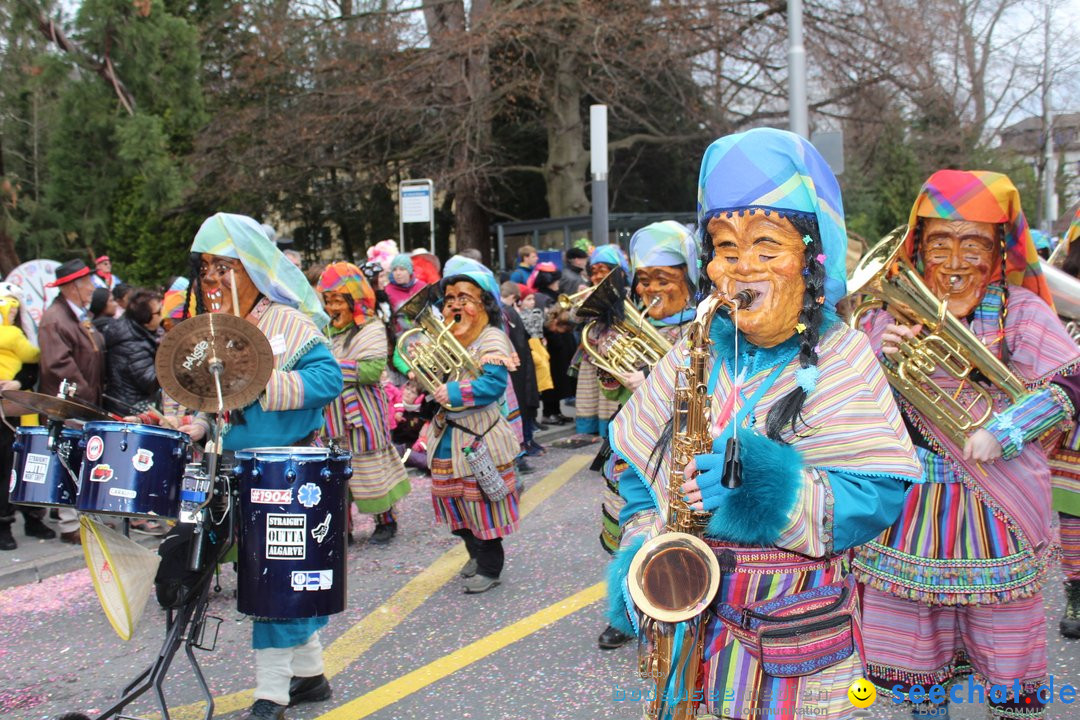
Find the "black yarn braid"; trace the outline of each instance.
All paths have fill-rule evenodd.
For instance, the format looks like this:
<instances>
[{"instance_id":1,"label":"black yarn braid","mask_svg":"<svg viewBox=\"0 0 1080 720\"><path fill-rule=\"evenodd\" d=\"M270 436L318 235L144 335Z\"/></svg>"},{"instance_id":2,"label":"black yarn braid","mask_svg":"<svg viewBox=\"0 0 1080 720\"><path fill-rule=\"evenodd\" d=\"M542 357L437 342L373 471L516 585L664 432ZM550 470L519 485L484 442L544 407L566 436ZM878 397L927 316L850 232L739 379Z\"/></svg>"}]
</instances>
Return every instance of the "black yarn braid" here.
<instances>
[{"instance_id":1,"label":"black yarn braid","mask_svg":"<svg viewBox=\"0 0 1080 720\"><path fill-rule=\"evenodd\" d=\"M1005 224L996 224L995 231L1001 252L1001 270L1002 306L999 315L999 330L1000 342L999 357L1005 365L1010 361L1011 353L1006 340L1005 329L1009 300L1009 292L1006 269L1007 259Z\"/></svg>"},{"instance_id":2,"label":"black yarn braid","mask_svg":"<svg viewBox=\"0 0 1080 720\"><path fill-rule=\"evenodd\" d=\"M806 216L792 215L788 219L800 235L811 237L811 242L805 246L804 256L805 264L804 274L805 288L802 308L799 315L799 322L806 328L800 335L799 358L801 368L816 366L818 360L817 349L818 341L823 330L825 267L817 258L823 251L816 220ZM771 408L766 419L766 436L775 441L781 441L780 434L786 424L790 423L792 432L798 435L797 421L810 428L801 414L807 394L802 388L797 386Z\"/></svg>"},{"instance_id":3,"label":"black yarn braid","mask_svg":"<svg viewBox=\"0 0 1080 720\"><path fill-rule=\"evenodd\" d=\"M201 253L191 253L189 259L189 282L187 291L184 302L182 320L190 318L190 310L193 293L196 301L196 315L205 313L203 294L201 290Z\"/></svg>"}]
</instances>

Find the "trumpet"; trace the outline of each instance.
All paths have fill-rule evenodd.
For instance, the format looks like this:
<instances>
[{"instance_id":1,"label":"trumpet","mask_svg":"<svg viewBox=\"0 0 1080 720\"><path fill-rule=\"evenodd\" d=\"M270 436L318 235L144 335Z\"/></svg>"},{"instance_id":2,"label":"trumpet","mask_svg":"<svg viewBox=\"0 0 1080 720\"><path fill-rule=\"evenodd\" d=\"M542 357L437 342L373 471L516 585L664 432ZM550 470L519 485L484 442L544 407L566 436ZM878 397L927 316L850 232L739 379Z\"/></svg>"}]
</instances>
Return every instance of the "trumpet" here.
<instances>
[{"instance_id":1,"label":"trumpet","mask_svg":"<svg viewBox=\"0 0 1080 720\"><path fill-rule=\"evenodd\" d=\"M903 251L903 241L908 227L904 225L893 230L863 257L854 271L849 286L852 290L873 296L856 307L850 326L857 329L866 311L887 305L890 312L902 322L923 325L923 330L918 337L902 342L892 360L883 363L884 372L891 385L956 444L962 447L968 435L985 424L993 413L993 399L988 389L973 380L972 373L978 372L1015 402L1027 392L1024 383L933 295ZM938 368L959 382L959 387L954 390L942 387L932 376ZM962 389L970 389L976 395L969 403L958 398Z\"/></svg>"},{"instance_id":2,"label":"trumpet","mask_svg":"<svg viewBox=\"0 0 1080 720\"><path fill-rule=\"evenodd\" d=\"M617 378L641 369L654 367L672 346L648 321L625 296L624 277L621 270L616 269L607 275L578 306L576 313L579 318L593 318L582 329L582 348L594 365ZM615 337L603 353L590 342L591 332L603 314L619 303L623 303L623 319L610 325ZM654 305L660 301L658 297L653 300Z\"/></svg>"},{"instance_id":3,"label":"trumpet","mask_svg":"<svg viewBox=\"0 0 1080 720\"><path fill-rule=\"evenodd\" d=\"M587 287L571 295L561 294L557 297L556 302L560 309L572 311L577 310L593 291L595 287Z\"/></svg>"},{"instance_id":4,"label":"trumpet","mask_svg":"<svg viewBox=\"0 0 1080 720\"><path fill-rule=\"evenodd\" d=\"M401 307L401 311L418 326L408 330L401 335L396 344L396 349L414 374L417 381L430 396L442 385L449 381L478 378L482 371L476 361L452 334L453 323L445 324L433 310L428 298L420 293ZM462 408L446 406L448 410L458 410Z\"/></svg>"}]
</instances>

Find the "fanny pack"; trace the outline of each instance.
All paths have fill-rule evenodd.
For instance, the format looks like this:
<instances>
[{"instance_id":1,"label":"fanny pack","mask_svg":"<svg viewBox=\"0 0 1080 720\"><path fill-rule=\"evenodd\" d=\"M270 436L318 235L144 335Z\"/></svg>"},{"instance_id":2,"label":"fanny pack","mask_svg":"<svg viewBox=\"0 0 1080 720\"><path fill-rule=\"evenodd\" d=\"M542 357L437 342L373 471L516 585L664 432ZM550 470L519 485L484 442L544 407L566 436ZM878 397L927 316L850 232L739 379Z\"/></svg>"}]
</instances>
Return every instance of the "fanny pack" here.
<instances>
[{"instance_id":1,"label":"fanny pack","mask_svg":"<svg viewBox=\"0 0 1080 720\"><path fill-rule=\"evenodd\" d=\"M761 665L764 672L773 677L795 677L813 674L842 661L853 653L855 640L854 616L858 605L853 576L848 576L844 581L781 597L742 606L721 603L716 606L717 615Z\"/></svg>"}]
</instances>

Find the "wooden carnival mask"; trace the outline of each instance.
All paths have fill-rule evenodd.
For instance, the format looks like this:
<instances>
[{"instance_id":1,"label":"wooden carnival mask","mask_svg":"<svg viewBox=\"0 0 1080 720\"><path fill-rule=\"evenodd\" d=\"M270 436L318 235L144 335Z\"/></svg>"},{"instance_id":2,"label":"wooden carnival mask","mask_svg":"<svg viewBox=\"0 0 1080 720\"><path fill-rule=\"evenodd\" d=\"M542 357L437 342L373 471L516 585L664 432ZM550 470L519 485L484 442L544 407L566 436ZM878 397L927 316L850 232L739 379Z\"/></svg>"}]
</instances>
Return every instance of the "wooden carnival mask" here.
<instances>
[{"instance_id":1,"label":"wooden carnival mask","mask_svg":"<svg viewBox=\"0 0 1080 720\"><path fill-rule=\"evenodd\" d=\"M610 274L613 268L610 264L599 262L589 264L589 277L590 283L594 286L598 285L606 276Z\"/></svg>"},{"instance_id":2,"label":"wooden carnival mask","mask_svg":"<svg viewBox=\"0 0 1080 720\"><path fill-rule=\"evenodd\" d=\"M690 304L690 289L687 283L685 266L648 266L637 268L635 274L635 291L642 301L647 315L657 320L669 317L683 311Z\"/></svg>"},{"instance_id":3,"label":"wooden carnival mask","mask_svg":"<svg viewBox=\"0 0 1080 720\"><path fill-rule=\"evenodd\" d=\"M488 324L489 318L483 302L483 291L472 282L462 280L447 285L444 292L443 314L446 319L454 322L450 332L462 345L466 347L474 341Z\"/></svg>"},{"instance_id":4,"label":"wooden carnival mask","mask_svg":"<svg viewBox=\"0 0 1080 720\"><path fill-rule=\"evenodd\" d=\"M200 265L200 280L204 304L208 312L233 314L234 297L238 308L238 317L246 317L254 307L259 295L259 291L239 259L202 253Z\"/></svg>"},{"instance_id":5,"label":"wooden carnival mask","mask_svg":"<svg viewBox=\"0 0 1080 720\"><path fill-rule=\"evenodd\" d=\"M353 303L351 297L345 293L330 291L322 292L323 304L325 309L330 318L331 326L337 330L343 330L354 323Z\"/></svg>"},{"instance_id":6,"label":"wooden carnival mask","mask_svg":"<svg viewBox=\"0 0 1080 720\"><path fill-rule=\"evenodd\" d=\"M919 252L923 262L923 279L934 295L945 302L951 314L959 318L967 317L982 300L991 281L999 276L1002 256L994 225L986 222L956 221L925 217L922 221L922 234Z\"/></svg>"},{"instance_id":7,"label":"wooden carnival mask","mask_svg":"<svg viewBox=\"0 0 1080 720\"><path fill-rule=\"evenodd\" d=\"M756 290L760 294L750 308L738 311L738 327L753 344L766 348L775 346L794 335L803 303L805 283L802 273L805 265L805 246L802 236L787 219L775 214L766 215L762 212L713 217L708 224L708 231L713 244L714 256L706 269L708 276L719 290L730 296L745 288Z\"/></svg>"}]
</instances>

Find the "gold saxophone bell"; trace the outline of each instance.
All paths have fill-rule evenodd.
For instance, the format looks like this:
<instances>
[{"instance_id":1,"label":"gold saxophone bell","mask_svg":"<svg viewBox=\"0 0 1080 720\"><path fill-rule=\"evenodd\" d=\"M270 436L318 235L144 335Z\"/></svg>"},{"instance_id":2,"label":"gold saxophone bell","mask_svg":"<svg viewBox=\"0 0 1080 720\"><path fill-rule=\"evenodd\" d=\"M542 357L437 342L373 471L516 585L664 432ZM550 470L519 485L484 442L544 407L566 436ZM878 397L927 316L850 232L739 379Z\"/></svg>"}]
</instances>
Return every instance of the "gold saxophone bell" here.
<instances>
[{"instance_id":1,"label":"gold saxophone bell","mask_svg":"<svg viewBox=\"0 0 1080 720\"><path fill-rule=\"evenodd\" d=\"M448 382L479 377L482 371L476 361L452 334L453 323L446 325L434 311L430 293L421 292L402 305L400 311L417 326L404 332L397 340L396 349L412 371L417 382L429 395L433 395L440 386ZM446 406L450 410L462 409Z\"/></svg>"},{"instance_id":2,"label":"gold saxophone bell","mask_svg":"<svg viewBox=\"0 0 1080 720\"><path fill-rule=\"evenodd\" d=\"M887 379L896 390L956 444L962 447L968 435L986 423L993 413L993 399L988 389L973 380L975 370L1015 402L1027 392L1025 386L1000 359L948 310L929 289L902 249L907 230L906 224L895 229L870 250L858 263L849 282L850 291L870 295L873 299L860 303L849 324L857 330L866 312L884 305L898 321L908 324L921 324L923 328L919 336L902 342L893 356L882 363ZM944 389L932 375L939 369L959 382L957 390ZM974 393L973 399L966 402L960 398L961 391L966 389Z\"/></svg>"}]
</instances>

